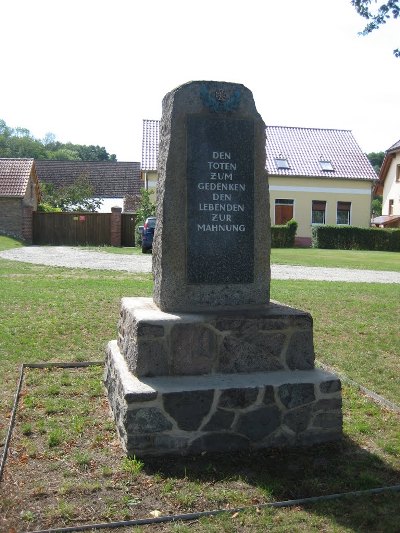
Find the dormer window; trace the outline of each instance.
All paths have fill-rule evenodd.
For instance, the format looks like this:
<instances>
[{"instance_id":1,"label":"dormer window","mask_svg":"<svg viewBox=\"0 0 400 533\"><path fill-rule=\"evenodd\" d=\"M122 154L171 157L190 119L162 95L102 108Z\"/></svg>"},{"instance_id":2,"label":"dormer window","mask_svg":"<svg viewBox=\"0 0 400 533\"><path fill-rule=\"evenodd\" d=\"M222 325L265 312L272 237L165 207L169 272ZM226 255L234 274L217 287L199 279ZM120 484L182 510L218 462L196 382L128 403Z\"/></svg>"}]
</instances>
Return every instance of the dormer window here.
<instances>
[{"instance_id":1,"label":"dormer window","mask_svg":"<svg viewBox=\"0 0 400 533\"><path fill-rule=\"evenodd\" d=\"M320 166L323 171L334 171L333 165L332 164L330 160L324 159L321 158L319 161Z\"/></svg>"},{"instance_id":2,"label":"dormer window","mask_svg":"<svg viewBox=\"0 0 400 533\"><path fill-rule=\"evenodd\" d=\"M278 170L283 169L290 169L287 158L281 154L279 156L274 159L276 167Z\"/></svg>"}]
</instances>

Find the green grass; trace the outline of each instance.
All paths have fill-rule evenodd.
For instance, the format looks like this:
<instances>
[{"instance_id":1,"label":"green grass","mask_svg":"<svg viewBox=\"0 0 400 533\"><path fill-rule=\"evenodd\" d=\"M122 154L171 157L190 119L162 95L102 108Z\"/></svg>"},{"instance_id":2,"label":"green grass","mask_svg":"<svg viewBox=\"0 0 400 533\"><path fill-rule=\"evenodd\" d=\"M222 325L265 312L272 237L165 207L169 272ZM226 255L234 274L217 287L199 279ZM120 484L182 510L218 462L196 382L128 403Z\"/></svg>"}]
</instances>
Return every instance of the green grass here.
<instances>
[{"instance_id":1,"label":"green grass","mask_svg":"<svg viewBox=\"0 0 400 533\"><path fill-rule=\"evenodd\" d=\"M80 437L70 431L70 418L61 412L45 416L44 408L51 384L59 383L65 397L75 399L70 416L79 416L90 399L92 385L101 380L102 368L98 366L82 369L28 369L22 391L23 396L29 393L37 399L36 403L19 410L16 421L10 466L13 472L11 487L5 479L8 500L0 500L0 514L15 516L14 525L25 531L18 520L32 520L31 530L41 529L43 525L55 527L147 517L156 509L162 514L179 514L202 510L260 506L244 513L226 515L179 524L182 531L189 526L191 531L243 531L317 531L318 526L327 532L361 531L365 523L368 531L394 531L396 508L400 501L400 494L355 498L281 510L261 508L262 503L378 487L400 482L400 455L386 450L379 443L379 439L395 444L398 439L398 416L379 407L347 385L343 387L345 437L342 442L298 450L209 455L170 459L166 458L126 459L122 454L115 437L115 431L108 426L108 407L103 398L96 397L91 403L91 413ZM28 437L22 431L26 419L31 421L32 430ZM164 525L162 531L175 531L175 525ZM70 377L70 383L64 386L66 372ZM149 530L159 531L154 524ZM44 419L44 427L37 427ZM54 508L63 511L53 513Z\"/></svg>"},{"instance_id":2,"label":"green grass","mask_svg":"<svg viewBox=\"0 0 400 533\"><path fill-rule=\"evenodd\" d=\"M271 263L276 264L327 267L331 267L374 270L391 271L400 272L400 253L394 252L367 251L351 250L337 250L304 248L273 248L271 251Z\"/></svg>"},{"instance_id":3,"label":"green grass","mask_svg":"<svg viewBox=\"0 0 400 533\"><path fill-rule=\"evenodd\" d=\"M342 282L292 281L273 280L271 284L271 299L311 312L314 322L314 342L317 359L368 388L400 404L400 388L399 384L400 366L400 338L397 319L400 315L400 286L388 284L362 284Z\"/></svg>"},{"instance_id":4,"label":"green grass","mask_svg":"<svg viewBox=\"0 0 400 533\"><path fill-rule=\"evenodd\" d=\"M124 247L100 246L89 246L84 248L89 249L96 251L108 253L112 254L133 255L142 254L141 247Z\"/></svg>"},{"instance_id":5,"label":"green grass","mask_svg":"<svg viewBox=\"0 0 400 533\"><path fill-rule=\"evenodd\" d=\"M190 511L199 508L231 507L400 483L399 416L374 404L352 387L344 386L344 428L346 437L340 445L320 447L307 451L249 456L182 458L167 462L123 458L101 385L101 366L72 372L64 369L27 371L15 433L20 435L10 465L19 469L23 480L29 460L38 465L31 483L16 487L12 497L7 476L4 485L4 497L0 498L0 515L17 514L21 530L133 518L139 508L146 510L144 517L157 508L164 514ZM44 267L0 259L0 440L4 438L21 362L103 360L106 342L116 337L121 296L151 296L152 275ZM314 319L315 348L318 360L400 404L398 318L400 314L400 292L397 285L274 280L271 285L271 298L311 312ZM340 532L369 531L398 532L399 493L341 500L288 509L268 509L204 519L194 523L149 526L145 531L207 531ZM378 253L380 270L392 270L391 258L399 255ZM0 248L13 247L13 242L0 237ZM15 501L23 494L29 494L23 501ZM61 477L60 485L55 485L55 476ZM337 254L341 262L347 254ZM298 249L295 253L311 252Z\"/></svg>"},{"instance_id":6,"label":"green grass","mask_svg":"<svg viewBox=\"0 0 400 533\"><path fill-rule=\"evenodd\" d=\"M0 251L21 247L24 246L22 242L17 240L10 237L0 235Z\"/></svg>"}]
</instances>

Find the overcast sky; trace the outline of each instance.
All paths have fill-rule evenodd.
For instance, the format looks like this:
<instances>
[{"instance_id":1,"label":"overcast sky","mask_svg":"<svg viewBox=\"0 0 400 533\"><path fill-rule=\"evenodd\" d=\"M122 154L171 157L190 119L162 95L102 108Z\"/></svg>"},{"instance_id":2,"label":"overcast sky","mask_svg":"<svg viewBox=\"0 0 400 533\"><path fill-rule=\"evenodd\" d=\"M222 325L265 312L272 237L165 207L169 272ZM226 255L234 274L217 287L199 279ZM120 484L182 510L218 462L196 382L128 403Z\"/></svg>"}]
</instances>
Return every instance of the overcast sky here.
<instances>
[{"instance_id":1,"label":"overcast sky","mask_svg":"<svg viewBox=\"0 0 400 533\"><path fill-rule=\"evenodd\" d=\"M392 21L366 38L358 35L366 23L346 0L153 0L2 0L0 4L1 35L2 39L0 96L0 117L11 127L26 127L37 139L52 131L59 141L103 146L120 161L141 161L142 119L160 119L162 97L172 89L190 80L216 80L242 83L252 91L258 111L268 125L350 129L364 152L384 151L400 139L400 59L393 57L392 50L400 45L400 20Z\"/></svg>"}]
</instances>

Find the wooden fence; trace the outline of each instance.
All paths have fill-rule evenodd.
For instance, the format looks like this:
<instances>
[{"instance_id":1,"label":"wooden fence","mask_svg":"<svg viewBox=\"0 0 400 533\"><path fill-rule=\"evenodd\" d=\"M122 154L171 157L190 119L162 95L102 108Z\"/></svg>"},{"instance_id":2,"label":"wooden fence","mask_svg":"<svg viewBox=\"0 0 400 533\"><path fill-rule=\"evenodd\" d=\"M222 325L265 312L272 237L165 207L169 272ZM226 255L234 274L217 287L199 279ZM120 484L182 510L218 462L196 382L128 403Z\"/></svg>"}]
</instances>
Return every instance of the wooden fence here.
<instances>
[{"instance_id":1,"label":"wooden fence","mask_svg":"<svg viewBox=\"0 0 400 533\"><path fill-rule=\"evenodd\" d=\"M117 245L126 246L135 246L135 214L107 213L80 213L70 212L55 213L33 212L33 244L42 245L46 244L51 245L116 245L115 238L115 231L116 229L121 238L117 240ZM114 240L112 237L112 231L114 231Z\"/></svg>"}]
</instances>

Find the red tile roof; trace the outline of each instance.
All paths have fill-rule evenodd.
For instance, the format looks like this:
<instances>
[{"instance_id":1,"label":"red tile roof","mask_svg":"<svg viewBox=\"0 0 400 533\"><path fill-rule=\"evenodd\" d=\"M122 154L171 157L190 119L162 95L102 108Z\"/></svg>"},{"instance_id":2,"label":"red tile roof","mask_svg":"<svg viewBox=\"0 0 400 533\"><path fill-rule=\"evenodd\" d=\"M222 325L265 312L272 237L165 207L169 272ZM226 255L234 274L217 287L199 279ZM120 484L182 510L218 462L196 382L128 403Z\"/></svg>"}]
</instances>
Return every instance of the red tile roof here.
<instances>
[{"instance_id":1,"label":"red tile roof","mask_svg":"<svg viewBox=\"0 0 400 533\"><path fill-rule=\"evenodd\" d=\"M305 128L273 126L266 126L266 167L270 175L316 177L343 179L377 180L377 176L370 162L355 140L351 131L347 130ZM276 158L286 158L289 168L277 169ZM330 162L333 170L323 170L321 161Z\"/></svg>"},{"instance_id":2,"label":"red tile roof","mask_svg":"<svg viewBox=\"0 0 400 533\"><path fill-rule=\"evenodd\" d=\"M355 140L351 131L345 130L272 126L266 126L266 167L270 175L316 177L344 179L355 179L375 181L377 176L370 162ZM159 131L160 120L143 120L142 163L142 170L157 170ZM289 168L285 169L278 169L275 160L281 157L287 159ZM323 170L319 161L331 162L333 170Z\"/></svg>"},{"instance_id":3,"label":"red tile roof","mask_svg":"<svg viewBox=\"0 0 400 533\"><path fill-rule=\"evenodd\" d=\"M160 120L143 120L142 154L142 162L141 166L142 170L157 170L157 165L159 146L159 130Z\"/></svg>"},{"instance_id":4,"label":"red tile roof","mask_svg":"<svg viewBox=\"0 0 400 533\"><path fill-rule=\"evenodd\" d=\"M79 161L36 160L35 162L38 178L40 183L45 183L52 184L57 188L73 184L76 179L81 176L85 176L93 187L95 196L105 198L122 198L128 195L139 195L142 186L140 175L140 162Z\"/></svg>"},{"instance_id":5,"label":"red tile roof","mask_svg":"<svg viewBox=\"0 0 400 533\"><path fill-rule=\"evenodd\" d=\"M15 197L24 197L28 183L32 170L34 167L34 159L6 159L0 158L0 196Z\"/></svg>"}]
</instances>

